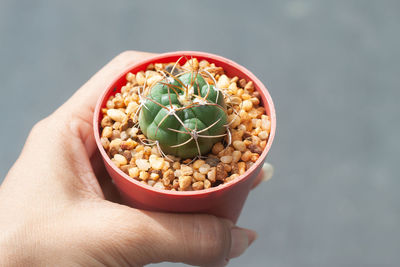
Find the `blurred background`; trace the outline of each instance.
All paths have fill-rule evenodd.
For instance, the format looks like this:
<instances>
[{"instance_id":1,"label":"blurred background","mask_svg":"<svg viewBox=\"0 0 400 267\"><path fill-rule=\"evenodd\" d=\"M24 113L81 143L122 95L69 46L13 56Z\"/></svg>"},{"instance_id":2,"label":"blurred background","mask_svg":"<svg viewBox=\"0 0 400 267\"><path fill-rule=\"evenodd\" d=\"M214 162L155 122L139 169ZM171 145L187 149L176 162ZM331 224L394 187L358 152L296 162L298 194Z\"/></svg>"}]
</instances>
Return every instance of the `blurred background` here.
<instances>
[{"instance_id":1,"label":"blurred background","mask_svg":"<svg viewBox=\"0 0 400 267\"><path fill-rule=\"evenodd\" d=\"M197 50L219 54L247 67L266 84L275 102L277 113L277 136L268 157L276 170L274 177L254 190L249 197L239 221L239 225L257 230L260 237L242 257L232 260L230 266L269 266L274 267L299 266L400 266L400 182L399 177L400 125L400 78L400 1L354 1L350 0L320 1L315 0L233 1L98 1L22 1L0 0L0 74L2 99L0 109L2 115L0 147L0 183L18 156L31 127L68 99L89 77L120 52L131 49L155 52L182 50ZM153 266L183 266L165 263Z\"/></svg>"}]
</instances>

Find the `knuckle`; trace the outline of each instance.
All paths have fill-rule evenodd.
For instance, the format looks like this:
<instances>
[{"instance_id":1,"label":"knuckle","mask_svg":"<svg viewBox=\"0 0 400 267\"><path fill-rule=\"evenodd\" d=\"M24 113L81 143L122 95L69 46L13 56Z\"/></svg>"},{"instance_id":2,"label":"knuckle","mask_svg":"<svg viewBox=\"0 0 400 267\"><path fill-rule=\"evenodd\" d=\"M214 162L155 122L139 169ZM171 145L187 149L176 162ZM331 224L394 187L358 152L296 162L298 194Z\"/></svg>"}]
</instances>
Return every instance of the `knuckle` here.
<instances>
[{"instance_id":1,"label":"knuckle","mask_svg":"<svg viewBox=\"0 0 400 267\"><path fill-rule=\"evenodd\" d=\"M30 140L44 140L42 139L53 137L57 135L61 132L63 132L63 130L66 126L66 120L60 120L64 122L65 123L59 123L60 119L59 117L54 115L54 113L49 116L37 122L32 128L28 136L29 141Z\"/></svg>"},{"instance_id":2,"label":"knuckle","mask_svg":"<svg viewBox=\"0 0 400 267\"><path fill-rule=\"evenodd\" d=\"M126 50L122 52L116 56L116 59L121 59L130 57L136 52L132 50Z\"/></svg>"},{"instance_id":3,"label":"knuckle","mask_svg":"<svg viewBox=\"0 0 400 267\"><path fill-rule=\"evenodd\" d=\"M208 258L212 261L216 261L227 256L229 252L230 246L230 230L227 224L220 219L214 216L210 215L204 215L200 220L196 220L194 224L195 226L194 235L192 240L198 240L200 247L197 252L201 257Z\"/></svg>"},{"instance_id":4,"label":"knuckle","mask_svg":"<svg viewBox=\"0 0 400 267\"><path fill-rule=\"evenodd\" d=\"M114 59L115 61L119 62L123 62L132 63L136 61L151 57L151 56L155 56L157 54L147 52L132 50L126 50L117 55Z\"/></svg>"},{"instance_id":5,"label":"knuckle","mask_svg":"<svg viewBox=\"0 0 400 267\"><path fill-rule=\"evenodd\" d=\"M49 119L47 118L41 120L36 123L35 124L32 128L30 132L29 136L35 136L42 133L47 129L48 129Z\"/></svg>"}]
</instances>

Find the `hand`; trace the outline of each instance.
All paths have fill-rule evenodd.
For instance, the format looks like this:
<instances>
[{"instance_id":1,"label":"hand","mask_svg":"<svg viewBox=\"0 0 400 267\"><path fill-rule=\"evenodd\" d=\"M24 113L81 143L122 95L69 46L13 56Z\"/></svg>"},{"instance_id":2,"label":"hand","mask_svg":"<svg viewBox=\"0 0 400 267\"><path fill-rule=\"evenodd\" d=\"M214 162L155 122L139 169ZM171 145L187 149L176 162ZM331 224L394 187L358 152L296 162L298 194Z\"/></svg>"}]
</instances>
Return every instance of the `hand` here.
<instances>
[{"instance_id":1,"label":"hand","mask_svg":"<svg viewBox=\"0 0 400 267\"><path fill-rule=\"evenodd\" d=\"M106 65L75 93L70 99L51 115L34 126L18 159L9 172L0 190L0 265L47 266L81 265L86 266L141 266L146 264L164 261L181 262L194 265L209 266L220 266L226 264L230 258L238 257L256 238L256 232L234 226L230 221L209 215L172 214L142 211L119 204L118 195L114 188L97 151L92 131L93 111L100 92L124 69L136 62L154 54L129 51L121 54ZM260 176L255 185L263 178Z\"/></svg>"}]
</instances>

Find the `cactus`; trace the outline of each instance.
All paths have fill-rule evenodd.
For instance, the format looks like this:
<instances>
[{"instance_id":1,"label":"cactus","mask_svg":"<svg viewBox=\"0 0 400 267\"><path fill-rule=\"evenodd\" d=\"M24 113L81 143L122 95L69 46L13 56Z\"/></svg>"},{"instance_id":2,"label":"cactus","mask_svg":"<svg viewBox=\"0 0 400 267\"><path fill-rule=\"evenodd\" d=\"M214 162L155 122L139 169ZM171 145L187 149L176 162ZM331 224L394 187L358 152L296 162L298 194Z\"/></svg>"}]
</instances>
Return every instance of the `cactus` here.
<instances>
[{"instance_id":1,"label":"cactus","mask_svg":"<svg viewBox=\"0 0 400 267\"><path fill-rule=\"evenodd\" d=\"M194 158L204 156L210 151L214 144L229 134L226 105L223 94L219 89L215 87L216 83L212 75L204 71L195 70L176 72L176 63L171 72L163 71L164 79L147 88L145 85L140 95L140 103L141 107L139 115L139 126L144 135L158 145L162 153L176 156L182 158ZM213 80L212 85L206 81L207 76Z\"/></svg>"}]
</instances>

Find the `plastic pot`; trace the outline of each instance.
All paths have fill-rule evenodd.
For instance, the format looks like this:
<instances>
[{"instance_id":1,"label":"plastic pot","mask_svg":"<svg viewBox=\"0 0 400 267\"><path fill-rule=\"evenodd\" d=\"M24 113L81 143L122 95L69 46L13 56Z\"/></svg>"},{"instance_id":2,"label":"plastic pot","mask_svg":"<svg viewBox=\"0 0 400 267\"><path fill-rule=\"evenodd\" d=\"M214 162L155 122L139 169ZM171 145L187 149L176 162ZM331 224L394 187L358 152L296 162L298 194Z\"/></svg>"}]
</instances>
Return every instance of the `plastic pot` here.
<instances>
[{"instance_id":1,"label":"plastic pot","mask_svg":"<svg viewBox=\"0 0 400 267\"><path fill-rule=\"evenodd\" d=\"M205 213L229 219L236 223L253 183L261 170L274 138L276 126L276 117L273 102L269 93L264 85L248 70L242 66L228 59L209 53L189 51L178 51L176 52L164 53L136 63L125 70L110 84L106 85L104 92L99 99L94 114L93 123L95 139L107 170L126 204L135 208L156 211L182 213ZM268 141L266 147L258 159L249 170L231 182L207 189L196 191L172 191L154 188L148 185L139 182L126 174L113 164L100 142L100 123L102 119L101 109L105 107L107 101L110 96L120 92L122 86L126 84L126 74L130 72L135 73L144 70L151 63L166 63L173 62L179 59L183 54L188 58L195 57L200 61L204 59L223 68L228 77L238 76L254 83L255 88L260 94L263 105L271 122L271 129ZM179 63L184 64L186 59L182 59Z\"/></svg>"}]
</instances>

